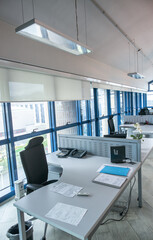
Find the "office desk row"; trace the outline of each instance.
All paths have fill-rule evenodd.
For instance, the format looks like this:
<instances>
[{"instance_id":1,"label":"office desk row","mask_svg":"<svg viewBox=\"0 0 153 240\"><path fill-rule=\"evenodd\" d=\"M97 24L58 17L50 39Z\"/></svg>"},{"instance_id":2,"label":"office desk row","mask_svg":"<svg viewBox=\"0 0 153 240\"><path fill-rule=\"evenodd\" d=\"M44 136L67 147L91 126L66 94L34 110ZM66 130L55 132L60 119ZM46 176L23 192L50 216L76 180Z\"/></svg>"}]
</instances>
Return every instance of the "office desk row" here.
<instances>
[{"instance_id":1,"label":"office desk row","mask_svg":"<svg viewBox=\"0 0 153 240\"><path fill-rule=\"evenodd\" d=\"M145 138L152 138L153 136L153 125L146 124L144 125L140 125L141 131L142 129L142 134L143 134ZM134 135L138 133L139 133L134 126L134 124L123 124L119 126L121 132L123 128L126 129L127 129L127 136L130 137L130 135L134 134Z\"/></svg>"},{"instance_id":2,"label":"office desk row","mask_svg":"<svg viewBox=\"0 0 153 240\"><path fill-rule=\"evenodd\" d=\"M26 196L15 203L14 205L17 209L20 235L20 240L26 240L25 232L24 219L24 213L30 214L35 217L80 239L89 240L106 216L114 204L115 202L126 188L134 176L138 173L138 178L139 206L142 207L142 198L141 171L141 167L143 163L147 157L152 148L153 144L153 139L146 139L142 142L141 151L141 155L142 161L135 164L132 171L125 182L120 189L115 188L106 186L99 184L93 183L92 180L97 176L97 169L103 164L111 162L108 158L96 156L89 155L81 159L68 158L58 159L55 152L47 156L49 162L59 163L63 168L63 174L59 181L72 184L78 186L83 187L83 191L88 192L91 194L89 197L85 197L75 196L73 198L69 198L57 193L50 191L50 185L46 186ZM87 211L78 226L76 226L62 222L49 218L45 216L49 211L50 209L54 207L57 202L59 202L87 209ZM131 165L126 164L126 165L131 167Z\"/></svg>"}]
</instances>

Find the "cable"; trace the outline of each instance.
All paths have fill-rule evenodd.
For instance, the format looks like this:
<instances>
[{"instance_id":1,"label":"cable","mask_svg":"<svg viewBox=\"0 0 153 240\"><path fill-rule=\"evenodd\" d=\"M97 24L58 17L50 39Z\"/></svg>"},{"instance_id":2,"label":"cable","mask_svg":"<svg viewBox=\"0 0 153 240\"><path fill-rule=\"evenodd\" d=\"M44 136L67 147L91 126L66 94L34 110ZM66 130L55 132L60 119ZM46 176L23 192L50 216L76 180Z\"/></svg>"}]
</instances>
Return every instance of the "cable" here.
<instances>
[{"instance_id":1,"label":"cable","mask_svg":"<svg viewBox=\"0 0 153 240\"><path fill-rule=\"evenodd\" d=\"M128 199L127 204L127 208L120 213L120 215L121 215L123 216L119 219L117 219L113 218L115 219L112 218L108 219L99 225L103 225L107 223L108 221L109 223L115 221L119 221L124 220L122 219L126 216L129 209L129 208L131 201L131 195L134 185L136 181L136 177L134 175L134 181L131 187L131 181L130 184L130 190Z\"/></svg>"}]
</instances>

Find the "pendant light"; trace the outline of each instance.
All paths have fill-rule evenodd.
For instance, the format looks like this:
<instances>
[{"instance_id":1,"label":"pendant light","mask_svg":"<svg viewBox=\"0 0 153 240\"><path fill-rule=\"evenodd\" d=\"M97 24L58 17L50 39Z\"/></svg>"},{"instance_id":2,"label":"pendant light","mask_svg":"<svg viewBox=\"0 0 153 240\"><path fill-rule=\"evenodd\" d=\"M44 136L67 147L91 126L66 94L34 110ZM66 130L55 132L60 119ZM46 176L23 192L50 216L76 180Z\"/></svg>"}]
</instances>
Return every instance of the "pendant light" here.
<instances>
[{"instance_id":1,"label":"pendant light","mask_svg":"<svg viewBox=\"0 0 153 240\"><path fill-rule=\"evenodd\" d=\"M63 34L41 22L34 17L34 5L33 0L32 0L33 6L33 19L21 25L15 29L16 33L33 39L49 45L60 49L76 55L86 54L91 52L91 48L90 50L86 45L82 44L78 41L78 25L77 6L77 0L75 0L75 11L76 21L77 37L77 41ZM23 23L24 21L23 1L23 0L21 0L22 5L22 9Z\"/></svg>"}]
</instances>

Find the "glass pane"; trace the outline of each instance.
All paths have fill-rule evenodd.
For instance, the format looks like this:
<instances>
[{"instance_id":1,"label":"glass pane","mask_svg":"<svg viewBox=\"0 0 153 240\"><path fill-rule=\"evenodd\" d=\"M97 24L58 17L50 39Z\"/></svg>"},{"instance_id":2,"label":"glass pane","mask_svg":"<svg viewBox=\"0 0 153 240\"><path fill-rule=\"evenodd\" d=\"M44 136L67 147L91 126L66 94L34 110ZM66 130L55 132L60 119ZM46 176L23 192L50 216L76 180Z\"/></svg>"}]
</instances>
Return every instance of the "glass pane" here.
<instances>
[{"instance_id":1,"label":"glass pane","mask_svg":"<svg viewBox=\"0 0 153 240\"><path fill-rule=\"evenodd\" d=\"M102 116L106 116L107 114L107 94L106 90L102 89L98 89L98 102L99 114L100 118Z\"/></svg>"},{"instance_id":2,"label":"glass pane","mask_svg":"<svg viewBox=\"0 0 153 240\"><path fill-rule=\"evenodd\" d=\"M153 92L148 92L147 95L147 106L153 107Z\"/></svg>"},{"instance_id":3,"label":"glass pane","mask_svg":"<svg viewBox=\"0 0 153 240\"><path fill-rule=\"evenodd\" d=\"M107 119L103 119L99 121L100 127L100 136L103 136L108 134L108 119L106 118Z\"/></svg>"},{"instance_id":4,"label":"glass pane","mask_svg":"<svg viewBox=\"0 0 153 240\"><path fill-rule=\"evenodd\" d=\"M91 125L92 129L92 136L95 136L95 121L94 121L91 123L92 127Z\"/></svg>"},{"instance_id":5,"label":"glass pane","mask_svg":"<svg viewBox=\"0 0 153 240\"><path fill-rule=\"evenodd\" d=\"M118 130L118 116L114 116L113 118L115 129L116 133Z\"/></svg>"},{"instance_id":6,"label":"glass pane","mask_svg":"<svg viewBox=\"0 0 153 240\"><path fill-rule=\"evenodd\" d=\"M86 107L86 102L87 101L83 100L81 102L81 111L82 121L83 121L87 120Z\"/></svg>"},{"instance_id":7,"label":"glass pane","mask_svg":"<svg viewBox=\"0 0 153 240\"><path fill-rule=\"evenodd\" d=\"M15 142L15 149L16 157L17 165L18 179L23 179L25 178L25 174L23 169L20 157L20 154L19 153L23 150L24 150L25 147L28 143L30 139L26 139L24 140L23 140ZM46 134L41 136L45 137L44 138L43 145L44 145L45 153L48 154L46 153L51 153L50 135L51 134Z\"/></svg>"},{"instance_id":8,"label":"glass pane","mask_svg":"<svg viewBox=\"0 0 153 240\"><path fill-rule=\"evenodd\" d=\"M136 104L135 93L133 93L133 115L136 115Z\"/></svg>"},{"instance_id":9,"label":"glass pane","mask_svg":"<svg viewBox=\"0 0 153 240\"><path fill-rule=\"evenodd\" d=\"M59 138L58 140L58 135L61 134L70 134L77 135L77 127L71 127L73 128L62 129L64 130L57 131L57 143L59 146L58 142Z\"/></svg>"},{"instance_id":10,"label":"glass pane","mask_svg":"<svg viewBox=\"0 0 153 240\"><path fill-rule=\"evenodd\" d=\"M91 119L94 119L95 117L94 103L94 100L93 89L91 89L91 98L90 102L91 112Z\"/></svg>"},{"instance_id":11,"label":"glass pane","mask_svg":"<svg viewBox=\"0 0 153 240\"><path fill-rule=\"evenodd\" d=\"M59 102L55 102L55 108L56 122L56 126L61 126L71 123L75 123L77 122L76 105L76 101L57 101Z\"/></svg>"},{"instance_id":12,"label":"glass pane","mask_svg":"<svg viewBox=\"0 0 153 240\"><path fill-rule=\"evenodd\" d=\"M83 135L86 136L87 136L87 124L83 124L82 126L83 130Z\"/></svg>"},{"instance_id":13,"label":"glass pane","mask_svg":"<svg viewBox=\"0 0 153 240\"><path fill-rule=\"evenodd\" d=\"M114 90L110 90L110 94L111 106L111 113L113 114L117 113L117 101L116 92Z\"/></svg>"},{"instance_id":14,"label":"glass pane","mask_svg":"<svg viewBox=\"0 0 153 240\"><path fill-rule=\"evenodd\" d=\"M13 127L14 135L16 136L33 132L34 131L42 130L50 128L49 127L48 108L48 104L39 102L40 103L28 103L24 102L22 103L11 103L12 115L13 123Z\"/></svg>"},{"instance_id":15,"label":"glass pane","mask_svg":"<svg viewBox=\"0 0 153 240\"><path fill-rule=\"evenodd\" d=\"M143 99L143 94L141 94L141 107L144 108L143 102L144 104Z\"/></svg>"},{"instance_id":16,"label":"glass pane","mask_svg":"<svg viewBox=\"0 0 153 240\"><path fill-rule=\"evenodd\" d=\"M5 138L4 129L3 116L2 108L2 104L0 102L0 139L4 139Z\"/></svg>"},{"instance_id":17,"label":"glass pane","mask_svg":"<svg viewBox=\"0 0 153 240\"><path fill-rule=\"evenodd\" d=\"M9 186L10 186L9 173L8 168L7 153L6 149L6 145L2 145L1 147L0 145L0 190L1 190Z\"/></svg>"}]
</instances>

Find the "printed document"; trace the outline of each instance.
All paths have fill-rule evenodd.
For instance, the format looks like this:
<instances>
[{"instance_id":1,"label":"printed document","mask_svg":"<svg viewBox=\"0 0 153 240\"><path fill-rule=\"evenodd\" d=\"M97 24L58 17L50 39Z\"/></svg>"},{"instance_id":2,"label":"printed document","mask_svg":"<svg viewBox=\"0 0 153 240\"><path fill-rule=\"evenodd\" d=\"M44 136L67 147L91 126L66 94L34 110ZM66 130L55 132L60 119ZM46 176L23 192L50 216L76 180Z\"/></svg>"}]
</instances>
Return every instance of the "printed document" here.
<instances>
[{"instance_id":1,"label":"printed document","mask_svg":"<svg viewBox=\"0 0 153 240\"><path fill-rule=\"evenodd\" d=\"M93 181L93 182L100 183L104 185L110 186L113 187L120 188L124 182L125 182L127 178L114 175L104 174L106 173L102 173L98 175Z\"/></svg>"},{"instance_id":2,"label":"printed document","mask_svg":"<svg viewBox=\"0 0 153 240\"><path fill-rule=\"evenodd\" d=\"M77 186L69 184L62 182L61 183L53 184L51 185L50 190L57 193L61 194L68 197L75 197L73 196L77 195L78 192L84 188Z\"/></svg>"},{"instance_id":3,"label":"printed document","mask_svg":"<svg viewBox=\"0 0 153 240\"><path fill-rule=\"evenodd\" d=\"M62 203L57 203L46 215L46 217L54 219L60 221L77 226L87 211L87 209L82 208L66 204Z\"/></svg>"}]
</instances>

